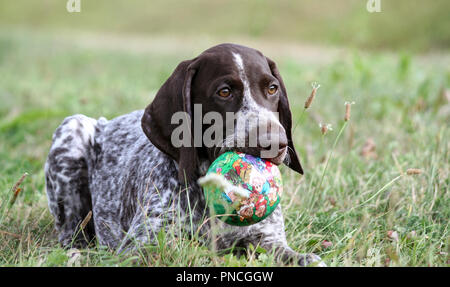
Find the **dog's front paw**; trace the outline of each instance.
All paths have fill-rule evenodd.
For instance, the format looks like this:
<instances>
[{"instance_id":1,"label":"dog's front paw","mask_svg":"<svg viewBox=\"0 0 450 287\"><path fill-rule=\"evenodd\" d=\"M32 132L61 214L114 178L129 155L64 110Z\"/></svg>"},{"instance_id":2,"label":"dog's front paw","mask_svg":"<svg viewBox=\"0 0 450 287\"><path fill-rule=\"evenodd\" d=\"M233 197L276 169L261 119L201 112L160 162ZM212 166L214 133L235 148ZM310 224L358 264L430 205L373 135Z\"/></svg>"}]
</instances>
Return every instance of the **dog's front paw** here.
<instances>
[{"instance_id":1,"label":"dog's front paw","mask_svg":"<svg viewBox=\"0 0 450 287\"><path fill-rule=\"evenodd\" d=\"M308 253L310 254L299 254L299 258L298 263L300 266L319 267L327 267L327 266L322 260L320 257L312 253Z\"/></svg>"}]
</instances>

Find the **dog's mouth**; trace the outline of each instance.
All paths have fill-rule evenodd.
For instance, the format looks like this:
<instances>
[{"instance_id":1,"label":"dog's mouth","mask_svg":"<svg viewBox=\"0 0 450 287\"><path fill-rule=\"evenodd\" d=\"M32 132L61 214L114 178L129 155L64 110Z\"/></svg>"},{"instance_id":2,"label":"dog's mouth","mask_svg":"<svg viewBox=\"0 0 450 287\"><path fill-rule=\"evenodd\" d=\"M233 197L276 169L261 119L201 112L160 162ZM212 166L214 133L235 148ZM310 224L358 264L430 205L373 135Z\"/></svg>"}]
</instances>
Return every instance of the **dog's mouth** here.
<instances>
[{"instance_id":1,"label":"dog's mouth","mask_svg":"<svg viewBox=\"0 0 450 287\"><path fill-rule=\"evenodd\" d=\"M277 165L278 165L282 164L285 160L287 155L288 149L288 147L281 148L278 152L277 156L273 158L269 158L268 160Z\"/></svg>"},{"instance_id":2,"label":"dog's mouth","mask_svg":"<svg viewBox=\"0 0 450 287\"><path fill-rule=\"evenodd\" d=\"M222 154L229 151L240 152L244 153L267 160L278 166L282 164L287 158L288 150L288 146L281 148L277 152L276 156L272 157L268 157L263 155L266 150L261 148L238 147L233 147L223 148L215 155L218 157Z\"/></svg>"}]
</instances>

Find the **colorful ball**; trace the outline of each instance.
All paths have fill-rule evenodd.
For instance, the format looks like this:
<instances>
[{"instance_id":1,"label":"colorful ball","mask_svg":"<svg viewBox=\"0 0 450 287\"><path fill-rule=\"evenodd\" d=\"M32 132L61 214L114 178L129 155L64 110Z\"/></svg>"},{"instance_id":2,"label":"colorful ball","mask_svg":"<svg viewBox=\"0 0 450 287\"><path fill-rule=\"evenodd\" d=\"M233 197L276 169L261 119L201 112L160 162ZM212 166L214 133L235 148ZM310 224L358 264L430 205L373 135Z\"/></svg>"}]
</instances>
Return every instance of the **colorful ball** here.
<instances>
[{"instance_id":1,"label":"colorful ball","mask_svg":"<svg viewBox=\"0 0 450 287\"><path fill-rule=\"evenodd\" d=\"M226 152L218 157L210 166L205 176L198 181L203 187L206 199L210 207L211 212L215 213L221 220L231 225L244 226L250 225L258 222L264 219L272 213L276 208L280 201L282 192L282 178L277 166L270 162L251 155L238 152Z\"/></svg>"}]
</instances>

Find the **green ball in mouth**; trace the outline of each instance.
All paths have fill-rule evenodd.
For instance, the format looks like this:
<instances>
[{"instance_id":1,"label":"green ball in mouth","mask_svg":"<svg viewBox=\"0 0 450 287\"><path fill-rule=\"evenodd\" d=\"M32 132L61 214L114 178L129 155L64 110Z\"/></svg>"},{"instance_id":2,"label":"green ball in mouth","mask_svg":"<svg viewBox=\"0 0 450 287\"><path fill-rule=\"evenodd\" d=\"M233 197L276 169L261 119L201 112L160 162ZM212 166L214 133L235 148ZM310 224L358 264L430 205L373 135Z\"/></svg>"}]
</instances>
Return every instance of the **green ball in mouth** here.
<instances>
[{"instance_id":1,"label":"green ball in mouth","mask_svg":"<svg viewBox=\"0 0 450 287\"><path fill-rule=\"evenodd\" d=\"M276 208L280 201L282 192L282 178L278 167L271 162L245 153L229 151L221 155L211 164L205 176L199 179L199 183L203 188L205 197L210 208L211 213L228 224L238 226L247 226L261 221L270 215Z\"/></svg>"}]
</instances>

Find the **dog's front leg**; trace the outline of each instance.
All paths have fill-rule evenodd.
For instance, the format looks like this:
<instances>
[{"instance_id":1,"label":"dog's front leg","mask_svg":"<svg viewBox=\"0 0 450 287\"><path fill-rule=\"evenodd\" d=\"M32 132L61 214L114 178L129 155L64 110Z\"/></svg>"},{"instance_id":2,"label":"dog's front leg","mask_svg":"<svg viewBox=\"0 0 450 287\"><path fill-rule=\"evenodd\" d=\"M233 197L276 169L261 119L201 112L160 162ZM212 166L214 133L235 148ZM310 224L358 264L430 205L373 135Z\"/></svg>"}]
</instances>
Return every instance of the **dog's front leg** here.
<instances>
[{"instance_id":1,"label":"dog's front leg","mask_svg":"<svg viewBox=\"0 0 450 287\"><path fill-rule=\"evenodd\" d=\"M289 247L286 238L284 224L284 220L280 204L273 213L267 218L261 222L252 226L250 233L260 234L259 245L269 252L273 252L279 262L286 263L288 264L294 262L301 266L326 266L319 256L312 253L306 254L301 254L296 252ZM257 244L257 242L253 242L252 244Z\"/></svg>"},{"instance_id":2,"label":"dog's front leg","mask_svg":"<svg viewBox=\"0 0 450 287\"><path fill-rule=\"evenodd\" d=\"M258 245L267 250L268 253L273 252L278 262L286 264L295 262L301 266L326 266L322 261L320 257L314 254L301 254L296 252L289 247L286 238L284 227L284 220L281 209L279 205L272 214L264 220L256 224L245 227L233 227L231 232L224 233L218 240L218 245L219 249L229 248L233 246L247 247L250 243L254 246Z\"/></svg>"}]
</instances>

